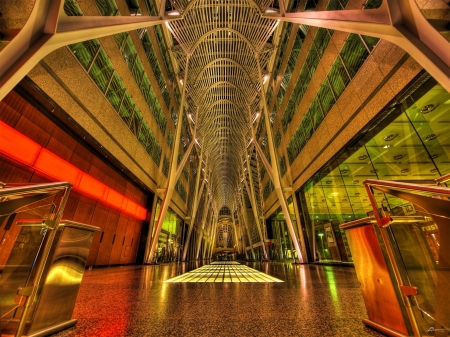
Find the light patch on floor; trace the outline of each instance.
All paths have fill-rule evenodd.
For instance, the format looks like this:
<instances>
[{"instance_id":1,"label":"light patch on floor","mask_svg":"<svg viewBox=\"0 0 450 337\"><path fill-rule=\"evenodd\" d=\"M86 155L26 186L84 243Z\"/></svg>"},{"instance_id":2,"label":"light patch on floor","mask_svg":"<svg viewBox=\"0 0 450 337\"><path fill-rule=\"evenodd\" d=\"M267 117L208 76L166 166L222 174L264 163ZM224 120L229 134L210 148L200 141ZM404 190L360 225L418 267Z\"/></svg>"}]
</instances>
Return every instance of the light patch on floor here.
<instances>
[{"instance_id":1,"label":"light patch on floor","mask_svg":"<svg viewBox=\"0 0 450 337\"><path fill-rule=\"evenodd\" d=\"M233 261L229 262L223 261L225 262L215 262L209 265L206 265L168 280L164 281L169 283L178 282L257 282L283 282L283 281L269 275Z\"/></svg>"}]
</instances>

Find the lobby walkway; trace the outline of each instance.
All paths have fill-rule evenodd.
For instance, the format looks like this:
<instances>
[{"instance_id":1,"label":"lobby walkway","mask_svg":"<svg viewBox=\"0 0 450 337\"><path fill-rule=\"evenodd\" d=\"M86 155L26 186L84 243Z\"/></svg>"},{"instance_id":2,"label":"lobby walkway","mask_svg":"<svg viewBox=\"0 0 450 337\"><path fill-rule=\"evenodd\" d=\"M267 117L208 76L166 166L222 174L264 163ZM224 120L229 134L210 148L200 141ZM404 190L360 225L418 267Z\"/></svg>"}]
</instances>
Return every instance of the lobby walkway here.
<instances>
[{"instance_id":1,"label":"lobby walkway","mask_svg":"<svg viewBox=\"0 0 450 337\"><path fill-rule=\"evenodd\" d=\"M362 325L361 319L366 317L364 305L354 268L308 265L294 265L274 262L266 263L246 263L246 265L284 281L269 283L168 283L164 281L196 268L201 267L201 263L174 263L156 266L133 266L91 270L85 272L73 317L80 320L75 327L54 335L58 337L81 336L249 336L382 336Z\"/></svg>"}]
</instances>

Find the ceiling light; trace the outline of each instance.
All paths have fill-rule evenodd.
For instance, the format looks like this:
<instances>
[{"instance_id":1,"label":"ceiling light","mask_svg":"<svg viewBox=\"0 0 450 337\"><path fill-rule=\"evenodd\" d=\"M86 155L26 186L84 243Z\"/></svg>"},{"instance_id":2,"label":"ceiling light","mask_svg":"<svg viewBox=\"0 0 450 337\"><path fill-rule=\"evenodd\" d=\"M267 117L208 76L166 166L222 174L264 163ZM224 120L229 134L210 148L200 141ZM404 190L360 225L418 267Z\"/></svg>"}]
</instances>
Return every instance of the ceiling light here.
<instances>
[{"instance_id":1,"label":"ceiling light","mask_svg":"<svg viewBox=\"0 0 450 337\"><path fill-rule=\"evenodd\" d=\"M177 10L170 10L172 11L168 11L166 14L169 16L175 16L180 15L180 12Z\"/></svg>"},{"instance_id":2,"label":"ceiling light","mask_svg":"<svg viewBox=\"0 0 450 337\"><path fill-rule=\"evenodd\" d=\"M426 105L420 109L420 112L423 114L427 114L433 111L434 109L435 111L435 105L433 104L429 104L427 105Z\"/></svg>"},{"instance_id":3,"label":"ceiling light","mask_svg":"<svg viewBox=\"0 0 450 337\"><path fill-rule=\"evenodd\" d=\"M385 136L384 135L383 140L388 141L390 141L397 137L397 134L389 134Z\"/></svg>"}]
</instances>

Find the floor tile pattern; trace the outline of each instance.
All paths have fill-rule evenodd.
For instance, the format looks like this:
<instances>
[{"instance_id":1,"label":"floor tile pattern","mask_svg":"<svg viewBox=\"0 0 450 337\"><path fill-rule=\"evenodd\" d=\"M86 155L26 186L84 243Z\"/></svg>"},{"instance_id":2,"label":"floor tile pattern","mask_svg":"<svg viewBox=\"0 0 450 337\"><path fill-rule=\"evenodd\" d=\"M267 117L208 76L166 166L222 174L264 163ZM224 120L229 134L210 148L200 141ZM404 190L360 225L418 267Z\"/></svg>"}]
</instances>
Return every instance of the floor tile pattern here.
<instances>
[{"instance_id":1,"label":"floor tile pattern","mask_svg":"<svg viewBox=\"0 0 450 337\"><path fill-rule=\"evenodd\" d=\"M241 263L284 281L285 282L260 283L168 283L164 281L203 266L202 262L164 264L155 266L133 266L96 269L85 272L73 315L79 321L76 326L56 334L55 337L63 337L152 336L214 336L255 336L348 337L382 336L372 330L365 327L360 320L367 317L359 283L353 268L315 265L294 265L285 263L267 262Z\"/></svg>"},{"instance_id":2,"label":"floor tile pattern","mask_svg":"<svg viewBox=\"0 0 450 337\"><path fill-rule=\"evenodd\" d=\"M169 283L174 282L230 282L284 282L267 274L260 272L255 269L245 266L233 261L225 261L223 262L215 262L209 265L206 265L181 275L165 281Z\"/></svg>"}]
</instances>

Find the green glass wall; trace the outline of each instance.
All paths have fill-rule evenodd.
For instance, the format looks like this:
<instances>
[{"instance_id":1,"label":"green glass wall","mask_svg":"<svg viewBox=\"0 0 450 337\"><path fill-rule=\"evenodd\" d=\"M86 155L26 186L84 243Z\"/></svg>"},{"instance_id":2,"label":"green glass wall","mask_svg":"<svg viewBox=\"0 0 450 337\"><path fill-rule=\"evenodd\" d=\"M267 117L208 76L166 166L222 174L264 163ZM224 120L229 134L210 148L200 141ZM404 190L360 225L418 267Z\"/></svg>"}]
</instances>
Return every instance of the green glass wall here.
<instances>
[{"instance_id":1,"label":"green glass wall","mask_svg":"<svg viewBox=\"0 0 450 337\"><path fill-rule=\"evenodd\" d=\"M158 246L156 252L158 262L164 262L179 261L181 257L182 241L184 230L184 225L182 219L173 211L169 208L166 214L158 240ZM158 201L155 213L153 229L153 236L156 226L161 206L161 200Z\"/></svg>"},{"instance_id":2,"label":"green glass wall","mask_svg":"<svg viewBox=\"0 0 450 337\"><path fill-rule=\"evenodd\" d=\"M304 216L304 223L311 255L315 261L353 261L344 234L339 228L339 224L372 215L372 209L363 182L367 179L394 180L428 184L434 184L434 179L450 172L450 134L447 129L450 122L450 94L425 73L410 89L383 111L374 123L365 130L348 146L302 187L300 194L300 198ZM400 199L377 192L375 196L378 202L388 214L399 215L407 215L411 206Z\"/></svg>"}]
</instances>

